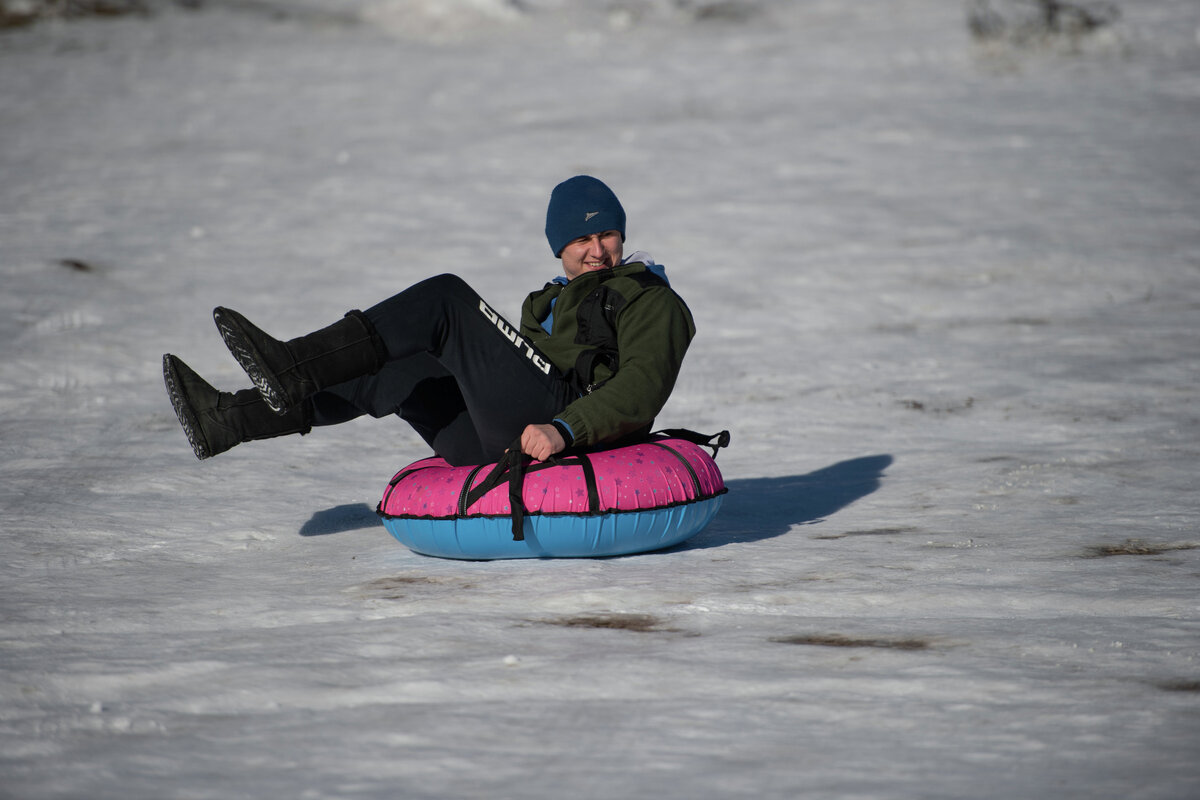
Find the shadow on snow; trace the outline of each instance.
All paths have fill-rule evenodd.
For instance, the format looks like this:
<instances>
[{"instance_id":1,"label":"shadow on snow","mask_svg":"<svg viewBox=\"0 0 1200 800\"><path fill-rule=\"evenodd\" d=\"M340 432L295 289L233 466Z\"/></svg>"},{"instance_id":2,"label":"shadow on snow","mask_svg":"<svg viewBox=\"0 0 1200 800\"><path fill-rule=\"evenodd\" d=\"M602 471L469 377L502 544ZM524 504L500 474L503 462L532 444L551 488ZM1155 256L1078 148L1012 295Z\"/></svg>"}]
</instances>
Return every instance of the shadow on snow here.
<instances>
[{"instance_id":1,"label":"shadow on snow","mask_svg":"<svg viewBox=\"0 0 1200 800\"><path fill-rule=\"evenodd\" d=\"M734 542L749 542L784 535L792 526L819 522L879 488L884 470L894 462L890 455L875 455L843 461L805 475L731 480L727 482L729 491L716 518L705 530L677 549L693 549L717 547ZM300 536L320 536L380 526L380 521L374 510L364 502L341 505L315 512L299 531Z\"/></svg>"},{"instance_id":2,"label":"shadow on snow","mask_svg":"<svg viewBox=\"0 0 1200 800\"><path fill-rule=\"evenodd\" d=\"M704 531L681 546L680 550L718 547L729 543L757 541L786 534L792 526L819 522L880 488L884 470L894 462L891 455L875 455L846 460L804 475L727 480L728 493L716 518Z\"/></svg>"},{"instance_id":3,"label":"shadow on snow","mask_svg":"<svg viewBox=\"0 0 1200 800\"><path fill-rule=\"evenodd\" d=\"M375 527L379 526L382 530L380 519L373 508L365 503L345 504L314 512L312 516L299 530L300 536L319 536Z\"/></svg>"}]
</instances>

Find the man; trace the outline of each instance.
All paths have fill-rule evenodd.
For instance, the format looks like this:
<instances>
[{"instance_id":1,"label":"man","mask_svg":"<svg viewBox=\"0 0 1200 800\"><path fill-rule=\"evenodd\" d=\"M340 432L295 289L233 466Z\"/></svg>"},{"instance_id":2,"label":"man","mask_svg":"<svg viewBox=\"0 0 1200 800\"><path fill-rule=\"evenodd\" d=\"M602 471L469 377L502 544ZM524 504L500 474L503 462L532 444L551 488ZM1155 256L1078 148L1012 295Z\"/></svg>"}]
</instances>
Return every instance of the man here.
<instances>
[{"instance_id":1,"label":"man","mask_svg":"<svg viewBox=\"0 0 1200 800\"><path fill-rule=\"evenodd\" d=\"M213 313L218 331L256 388L220 393L173 354L164 354L164 378L169 398L198 459L205 459L247 441L309 431L367 414L378 417L395 414L407 421L438 454L454 465L491 463L518 440L522 451L540 461L571 447L608 445L645 435L671 392L695 328L688 306L668 286L663 269L642 252L623 259L626 217L619 200L602 181L581 174L554 187L547 211L546 236L565 273L525 299L519 330L511 326L457 276L441 275L421 282L364 311L353 310L332 326L286 342L272 338L236 312L219 306Z\"/></svg>"}]
</instances>

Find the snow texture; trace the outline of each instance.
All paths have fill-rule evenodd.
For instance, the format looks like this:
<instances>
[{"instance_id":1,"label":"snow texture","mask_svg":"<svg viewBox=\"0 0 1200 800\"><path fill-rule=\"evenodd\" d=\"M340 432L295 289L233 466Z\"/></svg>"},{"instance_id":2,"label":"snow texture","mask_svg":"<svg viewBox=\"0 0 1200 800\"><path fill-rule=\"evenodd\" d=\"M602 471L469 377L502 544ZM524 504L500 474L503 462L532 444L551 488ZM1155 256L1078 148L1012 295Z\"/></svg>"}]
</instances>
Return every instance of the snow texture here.
<instances>
[{"instance_id":1,"label":"snow texture","mask_svg":"<svg viewBox=\"0 0 1200 800\"><path fill-rule=\"evenodd\" d=\"M939 0L587 2L580 0L217 0L147 4L148 15L48 20L0 32L0 790L4 798L1099 798L1178 799L1200 797L1200 214L1200 7L1191 0L1122 2L1119 20L1058 46L972 37L964 4ZM653 252L693 310L700 330L660 425L734 434L719 460L732 493L708 530L669 552L603 560L460 562L419 557L389 538L372 511L393 471L428 453L402 422L368 420L242 447L204 463L195 461L161 388L160 355L174 351L224 389L246 384L211 325L210 308L227 303L280 336L298 335L436 272L459 272L505 313L557 271L541 231L553 183L582 171L609 181L630 211L629 246Z\"/></svg>"}]
</instances>

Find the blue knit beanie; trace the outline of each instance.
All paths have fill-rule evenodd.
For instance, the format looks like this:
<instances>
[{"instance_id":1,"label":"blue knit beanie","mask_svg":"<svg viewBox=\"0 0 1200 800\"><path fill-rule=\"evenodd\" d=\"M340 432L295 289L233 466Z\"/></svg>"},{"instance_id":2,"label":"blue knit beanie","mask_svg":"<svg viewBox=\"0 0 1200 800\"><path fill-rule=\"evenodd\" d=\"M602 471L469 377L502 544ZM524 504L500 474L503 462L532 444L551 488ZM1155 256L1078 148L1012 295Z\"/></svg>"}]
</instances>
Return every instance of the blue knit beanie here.
<instances>
[{"instance_id":1,"label":"blue knit beanie","mask_svg":"<svg viewBox=\"0 0 1200 800\"><path fill-rule=\"evenodd\" d=\"M557 185L552 192L547 212L546 225L546 234L554 256L559 257L567 244L578 238L610 230L620 231L623 242L625 238L626 215L616 195L602 181L590 176L580 174Z\"/></svg>"}]
</instances>

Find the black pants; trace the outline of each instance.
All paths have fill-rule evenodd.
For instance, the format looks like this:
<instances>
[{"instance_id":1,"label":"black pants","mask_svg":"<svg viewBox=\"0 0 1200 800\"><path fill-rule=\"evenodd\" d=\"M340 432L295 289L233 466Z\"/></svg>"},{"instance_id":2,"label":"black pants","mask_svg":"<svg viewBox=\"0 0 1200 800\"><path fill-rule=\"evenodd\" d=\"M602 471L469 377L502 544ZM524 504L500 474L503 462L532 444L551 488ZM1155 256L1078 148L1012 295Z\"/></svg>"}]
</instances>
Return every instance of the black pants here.
<instances>
[{"instance_id":1,"label":"black pants","mask_svg":"<svg viewBox=\"0 0 1200 800\"><path fill-rule=\"evenodd\" d=\"M442 275L421 282L364 311L387 346L388 361L378 373L339 384L313 396L314 425L333 425L367 414L377 418L395 414L406 420L439 455L454 465L496 462L529 423L547 423L578 395L549 361L522 338L518 329L500 318L461 277Z\"/></svg>"}]
</instances>

